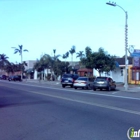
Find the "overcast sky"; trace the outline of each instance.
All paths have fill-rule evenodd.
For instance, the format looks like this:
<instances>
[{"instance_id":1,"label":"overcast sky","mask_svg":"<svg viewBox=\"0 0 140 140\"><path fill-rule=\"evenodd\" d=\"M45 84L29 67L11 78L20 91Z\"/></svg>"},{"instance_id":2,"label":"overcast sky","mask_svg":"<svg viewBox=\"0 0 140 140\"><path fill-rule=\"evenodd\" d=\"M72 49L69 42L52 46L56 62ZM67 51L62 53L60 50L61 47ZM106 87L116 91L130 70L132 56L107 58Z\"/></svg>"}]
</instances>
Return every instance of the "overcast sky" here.
<instances>
[{"instance_id":1,"label":"overcast sky","mask_svg":"<svg viewBox=\"0 0 140 140\"><path fill-rule=\"evenodd\" d=\"M125 14L123 10L117 7L106 5L107 0L0 0L0 54L4 53L8 56L10 62L20 62L20 56L17 54L13 54L14 50L10 47L17 47L22 44L24 49L28 49L29 50L28 54L26 51L23 55L23 60L35 60L41 56L41 54L45 53L53 55L53 49L56 49L56 54L62 55L68 51L69 51L73 44L76 46L76 52L84 51L86 46L90 46L93 51L97 51L99 47L103 47L109 54L119 56L123 56L125 53L125 44L124 40L125 36ZM115 2L122 7L128 12L128 45L135 45L136 50L140 48L140 26L139 28L140 22L139 16L140 14L140 0L116 0ZM75 54L74 56L74 60L78 60Z\"/></svg>"}]
</instances>

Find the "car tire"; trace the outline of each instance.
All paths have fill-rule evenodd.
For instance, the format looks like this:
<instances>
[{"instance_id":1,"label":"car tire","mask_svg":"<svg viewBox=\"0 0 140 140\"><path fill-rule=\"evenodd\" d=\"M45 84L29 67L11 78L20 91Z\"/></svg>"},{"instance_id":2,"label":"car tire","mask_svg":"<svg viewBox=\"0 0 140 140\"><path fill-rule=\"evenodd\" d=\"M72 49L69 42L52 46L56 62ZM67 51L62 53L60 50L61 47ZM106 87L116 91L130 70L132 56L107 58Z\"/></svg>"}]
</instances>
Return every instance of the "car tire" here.
<instances>
[{"instance_id":1,"label":"car tire","mask_svg":"<svg viewBox=\"0 0 140 140\"><path fill-rule=\"evenodd\" d=\"M96 88L93 88L94 91L96 91Z\"/></svg>"},{"instance_id":2,"label":"car tire","mask_svg":"<svg viewBox=\"0 0 140 140\"><path fill-rule=\"evenodd\" d=\"M100 91L102 91L102 88L100 88Z\"/></svg>"},{"instance_id":3,"label":"car tire","mask_svg":"<svg viewBox=\"0 0 140 140\"><path fill-rule=\"evenodd\" d=\"M63 88L65 88L65 85L62 85Z\"/></svg>"},{"instance_id":4,"label":"car tire","mask_svg":"<svg viewBox=\"0 0 140 140\"><path fill-rule=\"evenodd\" d=\"M86 88L88 91L90 89L90 85L89 84Z\"/></svg>"},{"instance_id":5,"label":"car tire","mask_svg":"<svg viewBox=\"0 0 140 140\"><path fill-rule=\"evenodd\" d=\"M111 87L109 85L107 88L108 91L111 91Z\"/></svg>"},{"instance_id":6,"label":"car tire","mask_svg":"<svg viewBox=\"0 0 140 140\"><path fill-rule=\"evenodd\" d=\"M72 88L73 88L73 85L69 86Z\"/></svg>"},{"instance_id":7,"label":"car tire","mask_svg":"<svg viewBox=\"0 0 140 140\"><path fill-rule=\"evenodd\" d=\"M77 89L77 87L73 87L76 89Z\"/></svg>"}]
</instances>

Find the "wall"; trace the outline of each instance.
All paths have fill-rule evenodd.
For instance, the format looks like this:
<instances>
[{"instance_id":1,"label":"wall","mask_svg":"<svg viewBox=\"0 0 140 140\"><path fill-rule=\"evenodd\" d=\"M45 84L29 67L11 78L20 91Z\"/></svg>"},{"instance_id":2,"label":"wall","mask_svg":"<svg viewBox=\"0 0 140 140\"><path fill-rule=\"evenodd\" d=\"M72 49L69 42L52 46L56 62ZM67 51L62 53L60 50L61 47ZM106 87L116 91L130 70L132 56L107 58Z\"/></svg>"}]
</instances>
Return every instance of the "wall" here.
<instances>
[{"instance_id":1,"label":"wall","mask_svg":"<svg viewBox=\"0 0 140 140\"><path fill-rule=\"evenodd\" d=\"M107 75L105 72L101 73L101 76L107 76L111 77L114 81L119 82L124 82L124 68L122 73L121 74L121 69L120 68L116 68L114 71L110 71ZM99 74L97 70L93 69L94 73L94 76L99 76Z\"/></svg>"}]
</instances>

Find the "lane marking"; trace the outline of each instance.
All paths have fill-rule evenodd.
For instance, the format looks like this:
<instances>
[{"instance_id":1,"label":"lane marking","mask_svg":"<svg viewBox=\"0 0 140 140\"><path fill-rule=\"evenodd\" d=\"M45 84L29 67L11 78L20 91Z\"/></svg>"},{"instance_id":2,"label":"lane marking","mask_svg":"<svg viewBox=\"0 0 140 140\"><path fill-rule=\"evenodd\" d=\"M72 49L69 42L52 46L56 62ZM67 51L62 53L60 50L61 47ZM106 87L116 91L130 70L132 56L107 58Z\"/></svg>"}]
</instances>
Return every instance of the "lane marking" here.
<instances>
[{"instance_id":1,"label":"lane marking","mask_svg":"<svg viewBox=\"0 0 140 140\"><path fill-rule=\"evenodd\" d=\"M121 108L111 106L107 105L100 104L94 103L83 101L78 100L74 99L66 98L68 97L63 97L55 95L52 95L44 93L39 92L31 91L20 89L15 89L18 90L22 91L26 92L24 91L36 94L50 97L64 100L75 102L85 104L94 106L108 109L119 111L132 114L139 115L140 115L140 112L139 111L135 111ZM13 87L8 87L14 89L16 88ZM7 87L6 85L5 87Z\"/></svg>"},{"instance_id":2,"label":"lane marking","mask_svg":"<svg viewBox=\"0 0 140 140\"><path fill-rule=\"evenodd\" d=\"M86 91L79 90L81 91L75 90L66 89L62 88L63 89L52 87L46 87L39 85L41 86L37 85L31 85L23 83L12 83L10 84L15 84L15 85L19 84L20 85L24 85L32 87L39 87L47 89L52 89L62 91L66 91L79 93L82 94L80 93L84 94L88 94L92 95L103 96L117 98L127 99L134 100L139 100L140 102L140 98L131 97L127 96L122 96L111 94L105 94L99 93L94 91L94 92L90 90L91 91L86 92ZM5 83L7 83L6 81Z\"/></svg>"},{"instance_id":3,"label":"lane marking","mask_svg":"<svg viewBox=\"0 0 140 140\"><path fill-rule=\"evenodd\" d=\"M114 92L111 94L115 94L119 92L120 91L115 91L117 92Z\"/></svg>"},{"instance_id":4,"label":"lane marking","mask_svg":"<svg viewBox=\"0 0 140 140\"><path fill-rule=\"evenodd\" d=\"M116 107L105 105L95 103L85 102L87 101L82 101L74 99L72 99L68 98L55 95L52 95L44 93L37 92L33 91L29 91L29 92L42 95L44 96L48 96L54 98L65 100L79 103L90 105L103 108L114 110L123 112L137 115L140 115L140 112L126 109Z\"/></svg>"}]
</instances>

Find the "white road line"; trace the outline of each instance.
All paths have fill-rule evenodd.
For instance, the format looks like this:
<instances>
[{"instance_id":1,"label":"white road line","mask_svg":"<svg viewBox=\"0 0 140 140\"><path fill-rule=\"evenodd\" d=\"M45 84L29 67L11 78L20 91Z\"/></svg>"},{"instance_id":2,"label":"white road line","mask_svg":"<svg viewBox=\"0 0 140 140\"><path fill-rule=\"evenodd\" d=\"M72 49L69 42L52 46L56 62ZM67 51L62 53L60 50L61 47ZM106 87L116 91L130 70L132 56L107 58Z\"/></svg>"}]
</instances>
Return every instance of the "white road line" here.
<instances>
[{"instance_id":1,"label":"white road line","mask_svg":"<svg viewBox=\"0 0 140 140\"><path fill-rule=\"evenodd\" d=\"M84 94L88 94L100 96L112 97L117 98L127 99L136 100L140 100L140 98L130 97L126 96L122 96L111 94L104 94L100 93L93 91L95 92L91 91L86 91L88 92L84 91L80 90L81 91L75 90L71 90L62 88L60 89L61 88L50 87L46 87L39 85L33 85L22 83L15 83L11 82L11 84L16 84L30 86L35 87L39 87L49 89L53 89L61 91L67 91L79 93L82 94L80 93Z\"/></svg>"},{"instance_id":2,"label":"white road line","mask_svg":"<svg viewBox=\"0 0 140 140\"><path fill-rule=\"evenodd\" d=\"M53 97L51 98L56 98L69 101L80 103L90 105L104 108L114 110L123 112L137 115L140 115L140 112L126 109L115 107L107 105L100 104L87 102L86 101L82 101L74 99L66 98L68 97L63 97L55 95L52 95L44 93L39 92L31 91L21 89L17 89L19 90L26 91L32 93L41 95L46 96ZM14 89L16 88L13 87L8 87Z\"/></svg>"},{"instance_id":3,"label":"white road line","mask_svg":"<svg viewBox=\"0 0 140 140\"><path fill-rule=\"evenodd\" d=\"M69 101L80 103L90 105L104 108L114 110L123 112L137 115L140 115L140 112L126 109L115 107L101 104L86 102L87 101L82 101L74 99L72 99L68 98L55 95L52 95L44 93L37 92L33 91L29 91L29 92L42 95L44 96L48 96L54 98L56 98Z\"/></svg>"},{"instance_id":4,"label":"white road line","mask_svg":"<svg viewBox=\"0 0 140 140\"><path fill-rule=\"evenodd\" d=\"M114 92L111 94L115 94L119 92L117 91L118 92Z\"/></svg>"}]
</instances>

